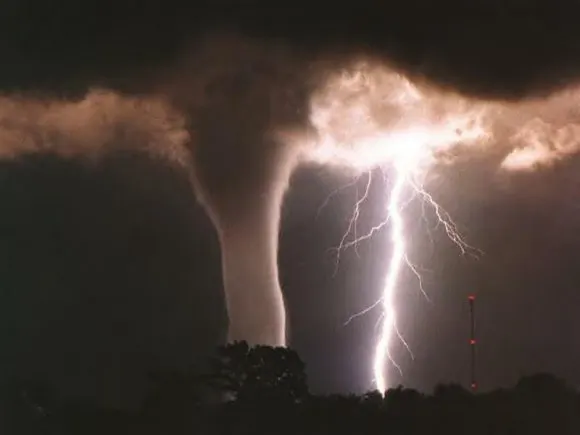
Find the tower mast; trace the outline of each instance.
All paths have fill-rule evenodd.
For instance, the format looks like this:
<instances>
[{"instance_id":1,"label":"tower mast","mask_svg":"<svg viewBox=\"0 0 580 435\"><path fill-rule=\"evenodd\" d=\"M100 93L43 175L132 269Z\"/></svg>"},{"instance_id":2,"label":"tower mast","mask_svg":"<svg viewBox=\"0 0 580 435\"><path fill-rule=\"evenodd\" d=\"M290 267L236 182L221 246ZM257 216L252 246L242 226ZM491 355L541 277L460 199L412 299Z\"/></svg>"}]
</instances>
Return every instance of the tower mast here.
<instances>
[{"instance_id":1,"label":"tower mast","mask_svg":"<svg viewBox=\"0 0 580 435\"><path fill-rule=\"evenodd\" d=\"M475 315L475 295L469 295L468 298L470 310L470 342L471 358L471 382L470 386L472 391L476 392L478 386L476 378L476 356Z\"/></svg>"}]
</instances>

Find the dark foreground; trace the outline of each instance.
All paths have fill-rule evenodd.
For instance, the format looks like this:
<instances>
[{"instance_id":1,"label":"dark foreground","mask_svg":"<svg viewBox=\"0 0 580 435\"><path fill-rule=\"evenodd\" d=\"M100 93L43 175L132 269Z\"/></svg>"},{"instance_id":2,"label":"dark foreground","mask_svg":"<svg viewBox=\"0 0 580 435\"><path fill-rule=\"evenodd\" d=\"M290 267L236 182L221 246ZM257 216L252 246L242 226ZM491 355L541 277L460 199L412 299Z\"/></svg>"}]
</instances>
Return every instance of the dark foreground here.
<instances>
[{"instance_id":1,"label":"dark foreground","mask_svg":"<svg viewBox=\"0 0 580 435\"><path fill-rule=\"evenodd\" d=\"M60 398L46 386L35 382L17 381L1 389L0 435L51 434L99 435L122 434L269 434L323 435L328 434L394 434L514 434L580 434L580 394L555 377L543 373L523 378L511 389L476 395L457 385L439 385L431 396L401 387L389 390L384 397L376 391L362 396L316 396L309 394L303 364L296 353L288 349L263 347L250 348L243 342L218 349L216 356L204 370L185 372L162 371L151 374L151 390L138 410L126 411L104 408L86 400Z\"/></svg>"}]
</instances>

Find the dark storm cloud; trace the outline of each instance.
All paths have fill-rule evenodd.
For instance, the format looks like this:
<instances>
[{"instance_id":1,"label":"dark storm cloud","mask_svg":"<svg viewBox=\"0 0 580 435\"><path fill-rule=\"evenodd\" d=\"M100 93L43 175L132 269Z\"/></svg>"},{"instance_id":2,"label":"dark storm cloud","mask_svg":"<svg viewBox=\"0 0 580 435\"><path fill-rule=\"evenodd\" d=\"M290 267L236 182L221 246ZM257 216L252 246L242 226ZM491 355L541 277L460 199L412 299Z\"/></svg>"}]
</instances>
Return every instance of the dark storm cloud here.
<instances>
[{"instance_id":1,"label":"dark storm cloud","mask_svg":"<svg viewBox=\"0 0 580 435\"><path fill-rule=\"evenodd\" d=\"M272 133L307 125L309 95L331 71L347 66L354 57L363 56L385 61L415 77L484 97L520 97L533 92L545 92L575 80L580 60L576 42L580 37L575 21L577 2L561 1L462 2L457 0L389 2L362 1L351 3L293 1L276 4L259 0L182 2L177 0L134 2L108 0L79 2L65 1L50 6L40 0L4 3L0 12L0 51L2 58L0 89L10 92L28 90L34 93L82 94L95 85L131 93L163 93L189 117L197 179L202 181L200 190L205 201L212 197L212 207L238 208L249 192L264 191L271 179L279 178L274 163L289 159Z\"/></svg>"},{"instance_id":2,"label":"dark storm cloud","mask_svg":"<svg viewBox=\"0 0 580 435\"><path fill-rule=\"evenodd\" d=\"M472 1L446 0L435 2L423 0L382 2L367 0L355 2L268 2L260 0L238 1L231 0L186 2L175 0L138 2L105 0L51 4L37 0L25 2L4 2L0 16L0 47L2 58L1 87L37 87L69 89L75 84L80 90L86 82L102 81L108 85L133 89L158 67L169 62L194 40L208 32L233 31L278 43L282 41L311 53L356 51L371 53L385 58L412 73L426 76L442 84L478 94L498 96L520 96L530 92L552 89L578 76L580 61L577 45L580 35L576 20L580 7L576 1L566 0L555 2L544 0L520 1Z\"/></svg>"}]
</instances>

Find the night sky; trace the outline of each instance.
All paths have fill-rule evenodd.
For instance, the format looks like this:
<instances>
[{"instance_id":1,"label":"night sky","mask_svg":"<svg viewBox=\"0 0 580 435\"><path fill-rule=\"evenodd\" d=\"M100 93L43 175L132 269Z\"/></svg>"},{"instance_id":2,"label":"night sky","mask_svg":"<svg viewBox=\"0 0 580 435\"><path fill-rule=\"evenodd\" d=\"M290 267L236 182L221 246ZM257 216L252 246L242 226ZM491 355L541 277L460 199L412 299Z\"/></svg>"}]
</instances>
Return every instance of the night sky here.
<instances>
[{"instance_id":1,"label":"night sky","mask_svg":"<svg viewBox=\"0 0 580 435\"><path fill-rule=\"evenodd\" d=\"M215 230L195 198L185 173L140 154L110 154L95 163L40 154L0 163L0 348L0 377L23 377L50 381L68 394L94 395L111 404L131 404L140 397L147 370L163 367L185 367L206 357L225 337L227 320L221 287L220 256ZM0 11L0 85L4 91L77 94L93 84L106 85L127 92L139 92L148 87L149 77L171 63L186 46L209 29L234 30L260 38L281 38L308 50L337 49L348 42L389 59L406 70L470 94L510 98L546 91L573 81L579 73L580 55L577 51L580 30L572 21L578 10L569 2L528 1L498 2L455 1L394 3L379 7L366 0L334 10L322 4L314 9L298 2L265 7L262 1L214 1L211 6L184 6L173 0L160 2L94 1L51 4L33 0L4 5ZM401 344L392 350L404 373L396 382L427 391L439 382L469 383L469 315L466 295L477 294L477 310L479 383L483 389L512 385L521 375L546 370L580 385L580 318L576 315L580 294L576 288L580 278L580 238L579 159L570 158L553 167L528 174L497 174L497 156L471 158L440 171L430 190L455 219L469 243L483 252L478 259L466 257L435 228L430 238L421 219L420 204L412 204L407 212L413 259L422 267L427 301L412 274L405 275L399 299L401 331L415 355L413 361ZM290 318L291 344L306 361L311 388L316 392L361 392L371 388L371 363L378 310L344 324L349 316L373 303L379 295L389 251L385 232L343 255L335 273L335 252L366 179L341 191L320 208L331 193L352 181L345 173L315 167L300 169L294 176L284 204L280 251L280 273ZM384 219L384 183L377 172L357 228L361 233Z\"/></svg>"}]
</instances>

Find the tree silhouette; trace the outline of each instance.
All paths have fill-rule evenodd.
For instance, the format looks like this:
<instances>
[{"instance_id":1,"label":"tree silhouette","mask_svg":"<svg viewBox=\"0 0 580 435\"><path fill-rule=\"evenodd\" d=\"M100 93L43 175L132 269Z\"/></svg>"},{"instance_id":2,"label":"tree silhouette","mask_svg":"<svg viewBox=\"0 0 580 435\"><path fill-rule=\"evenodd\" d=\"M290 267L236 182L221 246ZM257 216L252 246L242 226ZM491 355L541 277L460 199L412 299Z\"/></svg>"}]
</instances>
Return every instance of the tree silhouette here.
<instances>
[{"instance_id":1,"label":"tree silhouette","mask_svg":"<svg viewBox=\"0 0 580 435\"><path fill-rule=\"evenodd\" d=\"M362 396L362 400L363 404L371 409L381 410L384 404L384 397L382 393L377 390L372 391L368 392Z\"/></svg>"},{"instance_id":2,"label":"tree silhouette","mask_svg":"<svg viewBox=\"0 0 580 435\"><path fill-rule=\"evenodd\" d=\"M142 403L141 412L151 417L164 418L176 418L191 413L192 409L200 405L204 401L202 382L199 375L191 371L183 372L172 370L161 370L149 373L149 379L152 383L152 387Z\"/></svg>"},{"instance_id":3,"label":"tree silhouette","mask_svg":"<svg viewBox=\"0 0 580 435\"><path fill-rule=\"evenodd\" d=\"M66 435L70 434L97 435L106 434L111 435L131 433L136 433L136 421L133 415L123 410L110 408L102 406L90 399L84 398L72 398L63 402L59 407L54 414L51 427L54 431L49 433L52 435ZM47 434L43 431L38 434Z\"/></svg>"},{"instance_id":4,"label":"tree silhouette","mask_svg":"<svg viewBox=\"0 0 580 435\"><path fill-rule=\"evenodd\" d=\"M517 383L515 388L517 392L531 399L540 400L550 397L552 401L556 397L566 396L574 393L564 381L550 374L544 373L538 373L533 375L522 377Z\"/></svg>"},{"instance_id":5,"label":"tree silhouette","mask_svg":"<svg viewBox=\"0 0 580 435\"><path fill-rule=\"evenodd\" d=\"M245 342L236 342L218 348L217 355L212 362L212 371L210 378L213 385L223 392L227 394L229 399L240 401L272 400L281 401L299 402L308 396L307 381L304 364L296 352L287 348L281 347L259 346L251 347Z\"/></svg>"},{"instance_id":6,"label":"tree silhouette","mask_svg":"<svg viewBox=\"0 0 580 435\"><path fill-rule=\"evenodd\" d=\"M464 400L472 394L462 386L458 384L437 384L434 389L434 396L441 399L453 401L458 400Z\"/></svg>"},{"instance_id":7,"label":"tree silhouette","mask_svg":"<svg viewBox=\"0 0 580 435\"><path fill-rule=\"evenodd\" d=\"M528 430L528 433L563 433L574 428L578 431L579 425L576 416L578 412L578 406L574 404L576 393L561 379L546 373L540 373L521 378L515 387L516 402L520 411L520 425Z\"/></svg>"},{"instance_id":8,"label":"tree silhouette","mask_svg":"<svg viewBox=\"0 0 580 435\"><path fill-rule=\"evenodd\" d=\"M0 433L15 433L15 428L19 428L25 432L33 432L44 425L53 411L56 405L53 393L49 386L41 382L15 380L0 386Z\"/></svg>"},{"instance_id":9,"label":"tree silhouette","mask_svg":"<svg viewBox=\"0 0 580 435\"><path fill-rule=\"evenodd\" d=\"M431 396L401 386L388 390L384 396L376 390L363 395L308 395L304 365L296 353L290 349L264 346L249 347L244 341L219 347L207 376L192 369L184 371L163 370L150 374L153 387L139 412L110 408L89 398L62 399L41 383L15 381L0 388L0 435L89 435L137 433L147 435L215 434L258 435L326 435L355 434L359 435L444 433L448 435L465 434L485 435L490 434L563 435L580 433L580 395L563 381L551 375L539 374L522 378L514 388L474 394L457 384L438 385ZM223 401L226 392L228 400Z\"/></svg>"}]
</instances>

